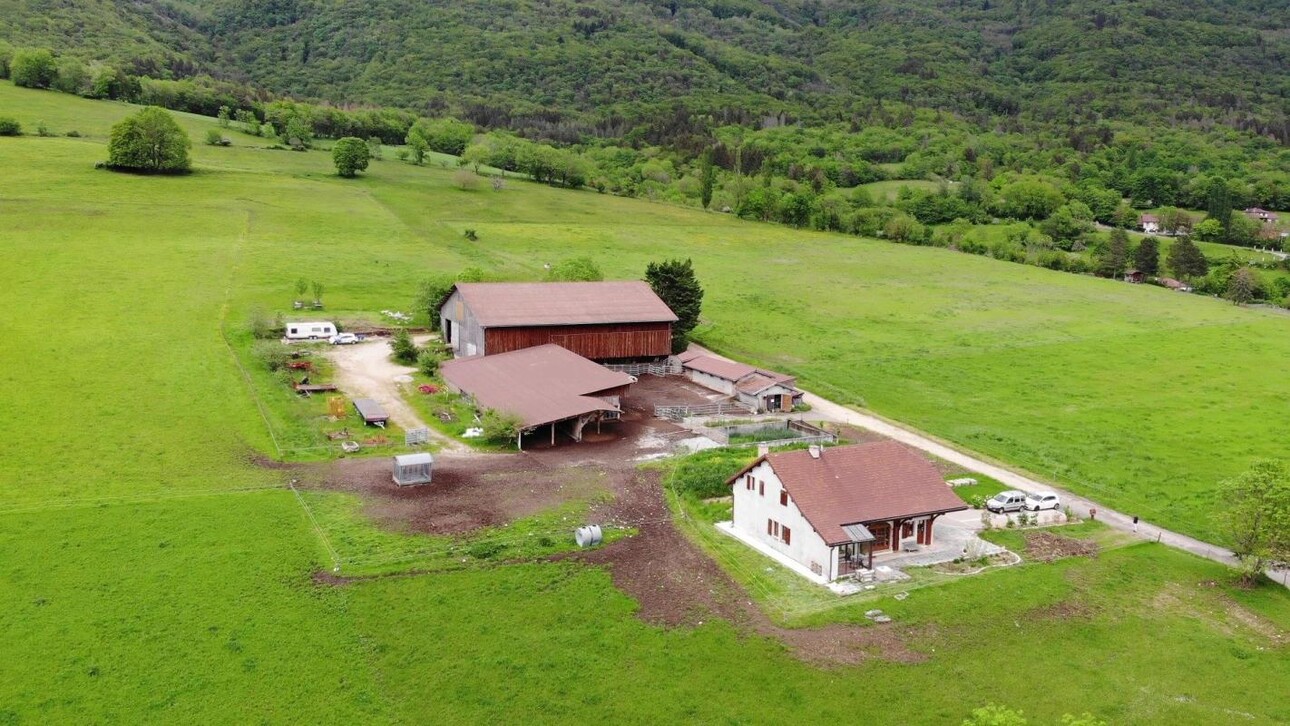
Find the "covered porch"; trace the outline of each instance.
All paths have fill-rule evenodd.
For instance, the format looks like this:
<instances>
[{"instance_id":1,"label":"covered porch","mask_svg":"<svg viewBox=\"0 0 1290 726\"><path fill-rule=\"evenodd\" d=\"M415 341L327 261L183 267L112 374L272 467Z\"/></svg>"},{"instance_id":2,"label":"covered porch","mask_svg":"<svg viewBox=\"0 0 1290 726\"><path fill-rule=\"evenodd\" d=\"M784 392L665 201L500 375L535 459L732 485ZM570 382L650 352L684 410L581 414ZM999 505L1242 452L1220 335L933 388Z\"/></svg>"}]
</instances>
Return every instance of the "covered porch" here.
<instances>
[{"instance_id":1,"label":"covered porch","mask_svg":"<svg viewBox=\"0 0 1290 726\"><path fill-rule=\"evenodd\" d=\"M853 574L862 569L873 570L876 555L882 563L884 553L918 552L931 547L934 543L934 522L944 513L934 513L865 523L856 523L842 526L843 531L850 537L851 541L834 545L835 577L841 577Z\"/></svg>"}]
</instances>

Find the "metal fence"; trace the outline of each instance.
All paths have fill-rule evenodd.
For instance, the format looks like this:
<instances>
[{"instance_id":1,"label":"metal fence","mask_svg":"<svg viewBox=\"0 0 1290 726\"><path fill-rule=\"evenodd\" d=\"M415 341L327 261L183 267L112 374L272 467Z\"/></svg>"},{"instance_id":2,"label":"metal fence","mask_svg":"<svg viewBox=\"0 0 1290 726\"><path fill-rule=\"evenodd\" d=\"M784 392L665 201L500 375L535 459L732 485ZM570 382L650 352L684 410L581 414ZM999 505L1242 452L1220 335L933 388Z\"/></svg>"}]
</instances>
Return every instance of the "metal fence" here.
<instances>
[{"instance_id":1,"label":"metal fence","mask_svg":"<svg viewBox=\"0 0 1290 726\"><path fill-rule=\"evenodd\" d=\"M790 419L784 421L785 438L735 443L730 443L730 435L746 434L781 428L772 423L745 424L712 429L713 432L719 432L719 437L705 431L705 435L732 448L763 446L773 447L796 444L836 443L838 436L816 426L800 421Z\"/></svg>"},{"instance_id":2,"label":"metal fence","mask_svg":"<svg viewBox=\"0 0 1290 726\"><path fill-rule=\"evenodd\" d=\"M730 401L709 404L691 405L656 405L655 410L655 417L677 421L681 421L688 417L709 416L718 416L730 414L748 415L756 413L754 408L742 403Z\"/></svg>"},{"instance_id":3,"label":"metal fence","mask_svg":"<svg viewBox=\"0 0 1290 726\"><path fill-rule=\"evenodd\" d=\"M614 371L636 376L648 374L658 376L679 375L683 372L680 364L672 361L661 363L606 364L603 366Z\"/></svg>"}]
</instances>

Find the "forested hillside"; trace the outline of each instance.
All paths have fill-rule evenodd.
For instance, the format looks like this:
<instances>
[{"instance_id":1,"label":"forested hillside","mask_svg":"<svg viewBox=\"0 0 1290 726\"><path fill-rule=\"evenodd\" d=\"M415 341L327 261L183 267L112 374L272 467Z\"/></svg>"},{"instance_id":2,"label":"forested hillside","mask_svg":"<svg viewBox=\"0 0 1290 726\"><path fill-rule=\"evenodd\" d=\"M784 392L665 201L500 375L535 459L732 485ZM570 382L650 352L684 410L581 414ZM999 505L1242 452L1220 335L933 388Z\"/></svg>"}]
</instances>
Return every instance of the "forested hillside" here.
<instances>
[{"instance_id":1,"label":"forested hillside","mask_svg":"<svg viewBox=\"0 0 1290 726\"><path fill-rule=\"evenodd\" d=\"M797 120L813 123L864 119L875 101L885 100L950 111L979 126L1019 130L1037 122L1081 126L1107 119L1208 128L1218 124L1289 140L1290 67L1290 6L1276 0L970 0L652 0L647 2L548 0L142 0L136 2L1 0L0 37L113 62L138 75L182 77L200 73L316 100L401 106L425 112L453 111L486 126L510 126L569 142L585 132L617 138L634 130L656 142L688 125L680 107L724 121Z\"/></svg>"}]
</instances>

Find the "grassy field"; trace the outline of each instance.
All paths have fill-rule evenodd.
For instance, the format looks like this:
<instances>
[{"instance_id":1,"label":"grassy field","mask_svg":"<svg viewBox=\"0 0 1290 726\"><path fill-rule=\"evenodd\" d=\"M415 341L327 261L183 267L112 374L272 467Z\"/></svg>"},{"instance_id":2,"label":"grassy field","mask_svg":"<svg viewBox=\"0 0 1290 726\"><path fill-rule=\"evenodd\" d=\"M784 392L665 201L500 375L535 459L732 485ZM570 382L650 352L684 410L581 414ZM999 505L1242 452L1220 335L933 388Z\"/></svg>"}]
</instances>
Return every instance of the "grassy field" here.
<instances>
[{"instance_id":1,"label":"grassy field","mask_svg":"<svg viewBox=\"0 0 1290 726\"><path fill-rule=\"evenodd\" d=\"M899 179L871 182L859 186L866 190L875 202L894 202L902 188L909 188L913 190L920 190L933 191L939 188L939 184L933 181L925 180L908 180Z\"/></svg>"},{"instance_id":2,"label":"grassy field","mask_svg":"<svg viewBox=\"0 0 1290 726\"><path fill-rule=\"evenodd\" d=\"M255 362L244 323L254 309L288 312L296 277L324 282L328 317L368 316L384 308L407 310L420 279L473 264L512 277L537 277L544 263L586 253L614 276L638 276L651 259L691 255L708 290L701 338L720 350L799 374L805 385L1026 467L1158 521L1205 536L1216 482L1259 456L1287 454L1279 406L1290 390L1279 369L1290 350L1290 320L1158 290L1078 277L952 253L739 222L726 216L511 181L504 192L457 190L447 170L379 160L362 180L338 180L326 154L266 150L263 141L234 133L232 148L195 147L196 173L183 178L132 177L96 170L108 129L129 107L0 85L0 108L23 121L85 136L0 138L10 173L0 180L0 307L0 397L8 409L0 421L0 625L7 657L0 664L0 722L388 722L613 719L629 722L756 722L865 716L867 722L954 722L985 701L1009 703L1044 721L1086 710L1118 722L1285 721L1290 598L1282 589L1236 590L1219 567L1154 546L1121 547L1099 558L1023 567L917 590L907 601L883 601L919 664L870 660L856 667L821 668L798 661L774 640L744 635L720 620L674 630L645 625L605 571L570 563L466 564L466 569L327 585L313 579L338 558L364 575L438 563L451 543L374 529L346 495L286 491L287 472L263 465L263 456L309 459L320 435L316 415ZM866 604L842 604L799 621L859 621ZM515 525L521 534L560 526L538 518ZM195 139L214 121L180 116ZM1030 683L1052 684L1038 703Z\"/></svg>"}]
</instances>

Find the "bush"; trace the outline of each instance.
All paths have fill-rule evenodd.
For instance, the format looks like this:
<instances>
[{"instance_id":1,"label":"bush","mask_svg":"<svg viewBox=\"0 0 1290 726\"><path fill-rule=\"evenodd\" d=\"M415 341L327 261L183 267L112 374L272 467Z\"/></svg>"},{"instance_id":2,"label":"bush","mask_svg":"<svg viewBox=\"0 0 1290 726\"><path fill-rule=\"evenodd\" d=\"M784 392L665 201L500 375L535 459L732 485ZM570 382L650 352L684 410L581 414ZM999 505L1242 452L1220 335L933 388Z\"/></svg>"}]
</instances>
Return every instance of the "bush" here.
<instances>
[{"instance_id":1,"label":"bush","mask_svg":"<svg viewBox=\"0 0 1290 726\"><path fill-rule=\"evenodd\" d=\"M48 88L57 80L57 63L51 51L47 49L23 49L15 52L10 63L10 76L15 86L34 88Z\"/></svg>"},{"instance_id":2,"label":"bush","mask_svg":"<svg viewBox=\"0 0 1290 726\"><path fill-rule=\"evenodd\" d=\"M264 310L257 308L251 312L248 321L248 328L254 338L262 340L275 339L281 337L285 329L285 325L280 314L274 319L270 319Z\"/></svg>"},{"instance_id":3,"label":"bush","mask_svg":"<svg viewBox=\"0 0 1290 726\"><path fill-rule=\"evenodd\" d=\"M334 146L332 152L333 159L338 175L344 178L354 178L359 172L367 169L372 155L366 141L356 137L345 137L338 140Z\"/></svg>"},{"instance_id":4,"label":"bush","mask_svg":"<svg viewBox=\"0 0 1290 726\"><path fill-rule=\"evenodd\" d=\"M479 188L480 184L480 177L472 171L465 169L460 169L454 174L453 179L454 184L460 189L464 191L473 191Z\"/></svg>"},{"instance_id":5,"label":"bush","mask_svg":"<svg viewBox=\"0 0 1290 726\"><path fill-rule=\"evenodd\" d=\"M665 484L680 494L692 496L699 499L727 496L731 493L730 488L726 483L729 478L756 458L755 452L747 449L712 449L687 456L677 461L665 479Z\"/></svg>"},{"instance_id":6,"label":"bush","mask_svg":"<svg viewBox=\"0 0 1290 726\"><path fill-rule=\"evenodd\" d=\"M279 342L266 340L255 343L254 353L269 372L277 372L286 370L290 357L290 353L286 346Z\"/></svg>"},{"instance_id":7,"label":"bush","mask_svg":"<svg viewBox=\"0 0 1290 726\"><path fill-rule=\"evenodd\" d=\"M398 362L407 365L415 365L418 361L419 351L406 328L400 328L391 342L394 359Z\"/></svg>"},{"instance_id":8,"label":"bush","mask_svg":"<svg viewBox=\"0 0 1290 726\"><path fill-rule=\"evenodd\" d=\"M38 136L43 137L52 137L54 134L46 123L42 121L37 123L36 130Z\"/></svg>"},{"instance_id":9,"label":"bush","mask_svg":"<svg viewBox=\"0 0 1290 726\"><path fill-rule=\"evenodd\" d=\"M10 117L0 117L0 136L20 136L22 132L21 124L17 120Z\"/></svg>"},{"instance_id":10,"label":"bush","mask_svg":"<svg viewBox=\"0 0 1290 726\"><path fill-rule=\"evenodd\" d=\"M463 235L467 240L474 241L478 241L478 236L476 230L473 228L468 228L464 230Z\"/></svg>"},{"instance_id":11,"label":"bush","mask_svg":"<svg viewBox=\"0 0 1290 726\"><path fill-rule=\"evenodd\" d=\"M83 135L79 131L75 130L69 130L65 135L66 137L73 138L79 138Z\"/></svg>"},{"instance_id":12,"label":"bush","mask_svg":"<svg viewBox=\"0 0 1290 726\"><path fill-rule=\"evenodd\" d=\"M231 140L223 136L221 132L217 129L210 129L206 132L205 141L208 145L217 146L231 146Z\"/></svg>"},{"instance_id":13,"label":"bush","mask_svg":"<svg viewBox=\"0 0 1290 726\"><path fill-rule=\"evenodd\" d=\"M485 440L495 443L508 443L516 440L522 429L522 421L513 414L502 412L495 409L487 409L481 417L481 426Z\"/></svg>"},{"instance_id":14,"label":"bush","mask_svg":"<svg viewBox=\"0 0 1290 726\"><path fill-rule=\"evenodd\" d=\"M417 358L417 364L418 368L422 374L432 377L437 374L442 359L438 353L427 348L421 351Z\"/></svg>"}]
</instances>

